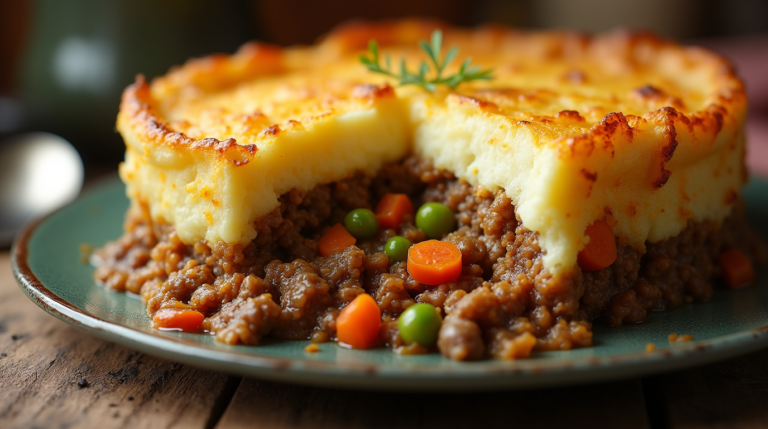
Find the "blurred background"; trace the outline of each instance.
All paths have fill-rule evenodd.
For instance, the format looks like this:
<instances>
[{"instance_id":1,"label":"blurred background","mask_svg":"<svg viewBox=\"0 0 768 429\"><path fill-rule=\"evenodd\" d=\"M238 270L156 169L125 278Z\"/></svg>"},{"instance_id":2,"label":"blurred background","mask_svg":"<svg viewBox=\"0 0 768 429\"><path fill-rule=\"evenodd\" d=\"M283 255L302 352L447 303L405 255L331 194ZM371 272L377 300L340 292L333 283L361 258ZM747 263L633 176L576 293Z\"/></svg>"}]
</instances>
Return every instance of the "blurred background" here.
<instances>
[{"instance_id":1,"label":"blurred background","mask_svg":"<svg viewBox=\"0 0 768 429\"><path fill-rule=\"evenodd\" d=\"M380 19L413 16L433 17L458 25L470 26L491 22L526 28L565 28L597 32L620 27L650 29L666 37L714 48L733 60L748 85L751 101L749 165L768 174L768 0L650 0L636 1L602 0L330 0L319 1L269 0L0 0L0 158L0 194L0 206L9 204L2 200L3 181L17 180L2 172L19 163L10 161L9 147L34 130L57 134L72 143L83 160L86 180L115 171L123 155L123 144L114 127L121 92L140 72L151 78L192 57L218 52L232 52L248 40L257 39L280 45L309 44L341 22L356 19Z\"/></svg>"}]
</instances>

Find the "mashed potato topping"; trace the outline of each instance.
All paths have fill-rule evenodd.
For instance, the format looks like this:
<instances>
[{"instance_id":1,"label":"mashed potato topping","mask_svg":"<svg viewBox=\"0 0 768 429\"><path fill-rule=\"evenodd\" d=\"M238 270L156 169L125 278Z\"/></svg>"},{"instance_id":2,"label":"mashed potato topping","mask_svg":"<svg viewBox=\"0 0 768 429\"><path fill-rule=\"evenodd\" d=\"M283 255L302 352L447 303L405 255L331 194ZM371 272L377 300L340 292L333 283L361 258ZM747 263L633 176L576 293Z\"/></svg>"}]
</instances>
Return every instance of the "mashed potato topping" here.
<instances>
[{"instance_id":1,"label":"mashed potato topping","mask_svg":"<svg viewBox=\"0 0 768 429\"><path fill-rule=\"evenodd\" d=\"M357 59L373 37L393 59L406 58L412 68L423 58L416 41L428 38L435 25L424 22L400 22L376 25L353 25L337 30L316 46L281 49L252 43L232 56L215 56L193 61L148 84L141 78L125 92L117 125L128 147L120 173L132 203L146 205L154 219L170 222L187 244L200 240L248 243L257 235L253 222L278 207L278 197L294 188L303 190L351 176L357 170L375 171L384 163L397 161L412 151L473 184L506 191L524 225L539 234L545 264L553 273L573 268L578 251L586 245L585 228L595 220L606 220L619 238L636 247L677 235L690 220L719 222L730 213L745 180L743 124L747 106L742 85L722 58L698 48L686 48L642 34L617 33L594 37L565 33L534 33L489 28L474 30L445 29L445 45L460 47L459 60L471 56L475 64L493 68L495 80L461 84L454 92L440 87L433 94L415 87L397 87L397 82L367 71Z\"/></svg>"}]
</instances>

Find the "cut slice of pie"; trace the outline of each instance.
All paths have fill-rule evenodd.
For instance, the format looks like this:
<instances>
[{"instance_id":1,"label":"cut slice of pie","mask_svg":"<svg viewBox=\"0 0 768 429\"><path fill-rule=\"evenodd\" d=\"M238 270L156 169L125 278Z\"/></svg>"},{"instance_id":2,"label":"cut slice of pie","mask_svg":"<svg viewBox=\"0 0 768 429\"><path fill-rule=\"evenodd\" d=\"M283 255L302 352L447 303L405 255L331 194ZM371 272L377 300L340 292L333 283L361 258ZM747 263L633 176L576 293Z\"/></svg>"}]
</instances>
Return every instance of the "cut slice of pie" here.
<instances>
[{"instance_id":1,"label":"cut slice of pie","mask_svg":"<svg viewBox=\"0 0 768 429\"><path fill-rule=\"evenodd\" d=\"M445 47L459 47L458 60L446 70L452 73L465 58L493 71L493 80L462 83L455 90L439 85L433 93L369 71L358 61L372 38L397 65L401 57L412 70L425 58L417 43L441 25L420 20L346 25L315 46L281 49L262 44L248 44L232 56L219 55L191 61L148 84L141 77L125 91L117 124L128 148L120 172L132 204L124 237L105 248L96 277L111 287L143 294L150 312L176 306L205 314L204 326L224 342L256 344L263 335L320 341L335 339L335 317L360 292L374 295L384 315L380 341L402 351L421 349L404 344L397 331L396 316L415 301L433 304L446 314L438 348L453 359L526 357L532 349L564 349L591 344L590 320L600 316L613 325L644 320L648 311L710 298L721 252L736 248L751 264L766 255L745 224L739 202L747 174L743 161L746 100L743 86L726 60L701 48L685 47L645 34L618 32L594 37L564 32L527 32L494 27L467 30L442 26ZM407 263L390 261L382 246L395 234L415 242L426 239L408 214L398 228L384 230L328 258L319 255L316 242L352 208L374 208L385 194L406 194L416 204L436 200L454 210L456 230L442 237L462 250L463 271L459 279L436 286L421 285L408 274ZM588 226L606 224L617 246L609 266L579 266L579 255L589 243Z\"/></svg>"}]
</instances>

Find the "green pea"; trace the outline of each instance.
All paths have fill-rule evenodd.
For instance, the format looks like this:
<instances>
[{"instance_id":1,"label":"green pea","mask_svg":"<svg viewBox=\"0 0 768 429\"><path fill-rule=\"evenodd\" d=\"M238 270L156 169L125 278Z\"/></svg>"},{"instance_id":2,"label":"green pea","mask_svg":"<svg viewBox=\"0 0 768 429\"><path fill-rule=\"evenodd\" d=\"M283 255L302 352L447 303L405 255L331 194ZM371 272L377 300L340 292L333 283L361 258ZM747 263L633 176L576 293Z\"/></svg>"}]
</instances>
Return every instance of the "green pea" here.
<instances>
[{"instance_id":1,"label":"green pea","mask_svg":"<svg viewBox=\"0 0 768 429\"><path fill-rule=\"evenodd\" d=\"M400 236L396 236L389 239L385 244L384 249L390 260L395 262L399 262L403 261L407 259L408 250L412 244L409 240Z\"/></svg>"},{"instance_id":2,"label":"green pea","mask_svg":"<svg viewBox=\"0 0 768 429\"><path fill-rule=\"evenodd\" d=\"M440 239L444 235L454 230L455 224L454 212L448 207L442 204L434 202L429 202L420 207L416 215L415 221L418 228L423 231L428 239Z\"/></svg>"},{"instance_id":3,"label":"green pea","mask_svg":"<svg viewBox=\"0 0 768 429\"><path fill-rule=\"evenodd\" d=\"M406 344L417 343L422 346L427 347L434 345L437 340L439 330L442 322L442 318L437 312L435 307L429 304L423 303L418 303L407 308L401 315L398 320L398 327L401 337Z\"/></svg>"},{"instance_id":4,"label":"green pea","mask_svg":"<svg viewBox=\"0 0 768 429\"><path fill-rule=\"evenodd\" d=\"M353 236L359 239L365 239L373 237L376 233L378 229L378 222L374 213L368 209L361 208L350 211L346 216L344 220L344 226Z\"/></svg>"}]
</instances>

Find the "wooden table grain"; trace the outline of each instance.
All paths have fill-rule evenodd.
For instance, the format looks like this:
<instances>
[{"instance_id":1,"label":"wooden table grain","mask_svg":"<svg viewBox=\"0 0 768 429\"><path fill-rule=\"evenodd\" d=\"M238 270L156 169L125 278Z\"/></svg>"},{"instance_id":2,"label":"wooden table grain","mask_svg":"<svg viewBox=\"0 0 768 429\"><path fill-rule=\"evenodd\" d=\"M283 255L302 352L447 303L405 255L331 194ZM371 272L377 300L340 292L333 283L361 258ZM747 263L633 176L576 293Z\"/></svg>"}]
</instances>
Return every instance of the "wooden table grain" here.
<instances>
[{"instance_id":1,"label":"wooden table grain","mask_svg":"<svg viewBox=\"0 0 768 429\"><path fill-rule=\"evenodd\" d=\"M714 365L652 377L582 386L526 391L460 394L436 393L382 393L318 388L262 381L208 371L150 356L94 337L50 316L27 299L13 279L7 250L0 252L0 428L288 428L531 428L715 428L768 428L768 349Z\"/></svg>"}]
</instances>

